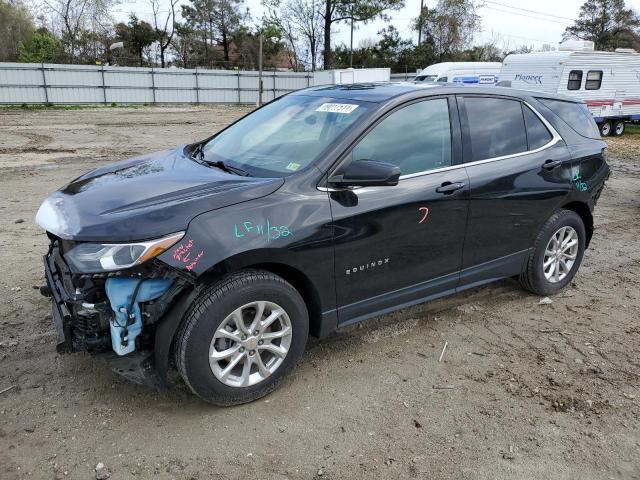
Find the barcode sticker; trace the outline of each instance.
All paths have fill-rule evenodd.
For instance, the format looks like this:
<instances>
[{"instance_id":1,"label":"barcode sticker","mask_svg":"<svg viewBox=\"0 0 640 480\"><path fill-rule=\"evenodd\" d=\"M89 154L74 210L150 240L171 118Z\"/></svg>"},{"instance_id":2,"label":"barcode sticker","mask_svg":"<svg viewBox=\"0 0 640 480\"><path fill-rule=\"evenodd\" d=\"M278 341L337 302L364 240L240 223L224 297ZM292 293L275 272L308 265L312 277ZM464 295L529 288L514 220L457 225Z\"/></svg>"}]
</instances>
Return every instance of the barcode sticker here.
<instances>
[{"instance_id":1,"label":"barcode sticker","mask_svg":"<svg viewBox=\"0 0 640 480\"><path fill-rule=\"evenodd\" d=\"M324 103L315 110L321 112L350 114L359 106L355 104L326 103Z\"/></svg>"}]
</instances>

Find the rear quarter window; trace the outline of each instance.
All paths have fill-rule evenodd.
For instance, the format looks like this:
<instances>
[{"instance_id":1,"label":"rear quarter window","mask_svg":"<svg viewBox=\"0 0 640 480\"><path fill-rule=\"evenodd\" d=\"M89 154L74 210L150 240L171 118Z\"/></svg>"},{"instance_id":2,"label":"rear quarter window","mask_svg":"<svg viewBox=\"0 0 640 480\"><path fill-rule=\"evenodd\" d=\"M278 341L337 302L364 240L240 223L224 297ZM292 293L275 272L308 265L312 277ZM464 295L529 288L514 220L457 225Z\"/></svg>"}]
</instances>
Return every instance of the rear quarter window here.
<instances>
[{"instance_id":1,"label":"rear quarter window","mask_svg":"<svg viewBox=\"0 0 640 480\"><path fill-rule=\"evenodd\" d=\"M552 135L537 115L527 106L523 104L523 110L527 133L527 138L529 150L535 150L544 146L550 142L553 138Z\"/></svg>"},{"instance_id":2,"label":"rear quarter window","mask_svg":"<svg viewBox=\"0 0 640 480\"><path fill-rule=\"evenodd\" d=\"M536 99L551 110L557 115L570 127L577 133L584 137L596 139L601 139L600 133L593 117L584 103L578 103L554 99L538 98Z\"/></svg>"}]
</instances>

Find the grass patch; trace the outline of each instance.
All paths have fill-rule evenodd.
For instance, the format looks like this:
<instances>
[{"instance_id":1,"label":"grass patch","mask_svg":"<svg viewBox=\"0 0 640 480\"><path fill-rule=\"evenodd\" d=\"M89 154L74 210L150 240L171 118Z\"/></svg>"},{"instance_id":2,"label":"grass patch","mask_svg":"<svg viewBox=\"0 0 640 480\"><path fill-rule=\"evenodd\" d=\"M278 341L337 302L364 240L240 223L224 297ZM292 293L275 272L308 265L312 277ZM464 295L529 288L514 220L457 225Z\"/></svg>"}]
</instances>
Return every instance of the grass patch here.
<instances>
[{"instance_id":1,"label":"grass patch","mask_svg":"<svg viewBox=\"0 0 640 480\"><path fill-rule=\"evenodd\" d=\"M48 104L32 104L10 105L0 105L0 111L12 110L13 111L31 111L54 110L70 111L74 110L93 109L100 108L104 109L117 108L145 108L153 105L145 104L120 104L113 103L109 104L84 104L70 105Z\"/></svg>"}]
</instances>

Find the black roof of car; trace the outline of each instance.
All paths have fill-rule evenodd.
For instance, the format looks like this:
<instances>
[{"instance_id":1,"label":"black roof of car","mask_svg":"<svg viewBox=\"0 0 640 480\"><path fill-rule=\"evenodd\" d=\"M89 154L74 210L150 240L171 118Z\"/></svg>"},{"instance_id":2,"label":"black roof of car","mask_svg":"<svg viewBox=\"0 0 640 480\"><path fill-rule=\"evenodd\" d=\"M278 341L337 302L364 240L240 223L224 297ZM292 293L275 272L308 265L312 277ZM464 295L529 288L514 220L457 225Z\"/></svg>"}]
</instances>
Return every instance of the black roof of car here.
<instances>
[{"instance_id":1,"label":"black roof of car","mask_svg":"<svg viewBox=\"0 0 640 480\"><path fill-rule=\"evenodd\" d=\"M575 102L576 100L565 96L540 92L515 89L508 87L469 85L459 85L448 83L429 83L405 81L407 82L365 83L316 86L296 91L290 95L297 95L339 98L378 103L387 101L393 98L418 92L423 92L427 95L466 93L477 93L518 97L528 97L532 96L557 99Z\"/></svg>"}]
</instances>

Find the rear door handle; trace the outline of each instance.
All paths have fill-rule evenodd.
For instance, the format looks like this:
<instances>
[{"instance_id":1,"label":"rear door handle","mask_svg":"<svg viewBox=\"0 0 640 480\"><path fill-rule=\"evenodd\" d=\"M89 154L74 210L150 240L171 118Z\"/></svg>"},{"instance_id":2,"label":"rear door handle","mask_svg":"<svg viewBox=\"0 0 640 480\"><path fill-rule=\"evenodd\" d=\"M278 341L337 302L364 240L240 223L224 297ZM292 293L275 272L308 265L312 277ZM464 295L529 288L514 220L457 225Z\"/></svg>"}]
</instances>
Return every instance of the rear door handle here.
<instances>
[{"instance_id":1,"label":"rear door handle","mask_svg":"<svg viewBox=\"0 0 640 480\"><path fill-rule=\"evenodd\" d=\"M552 160L550 159L545 161L545 162L542 166L542 168L549 171L554 169L562 164L562 162L558 160Z\"/></svg>"},{"instance_id":2,"label":"rear door handle","mask_svg":"<svg viewBox=\"0 0 640 480\"><path fill-rule=\"evenodd\" d=\"M458 190L462 189L465 185L465 183L463 182L454 182L456 183L448 182L444 182L441 186L436 188L436 192L439 193L447 194L451 194Z\"/></svg>"}]
</instances>

